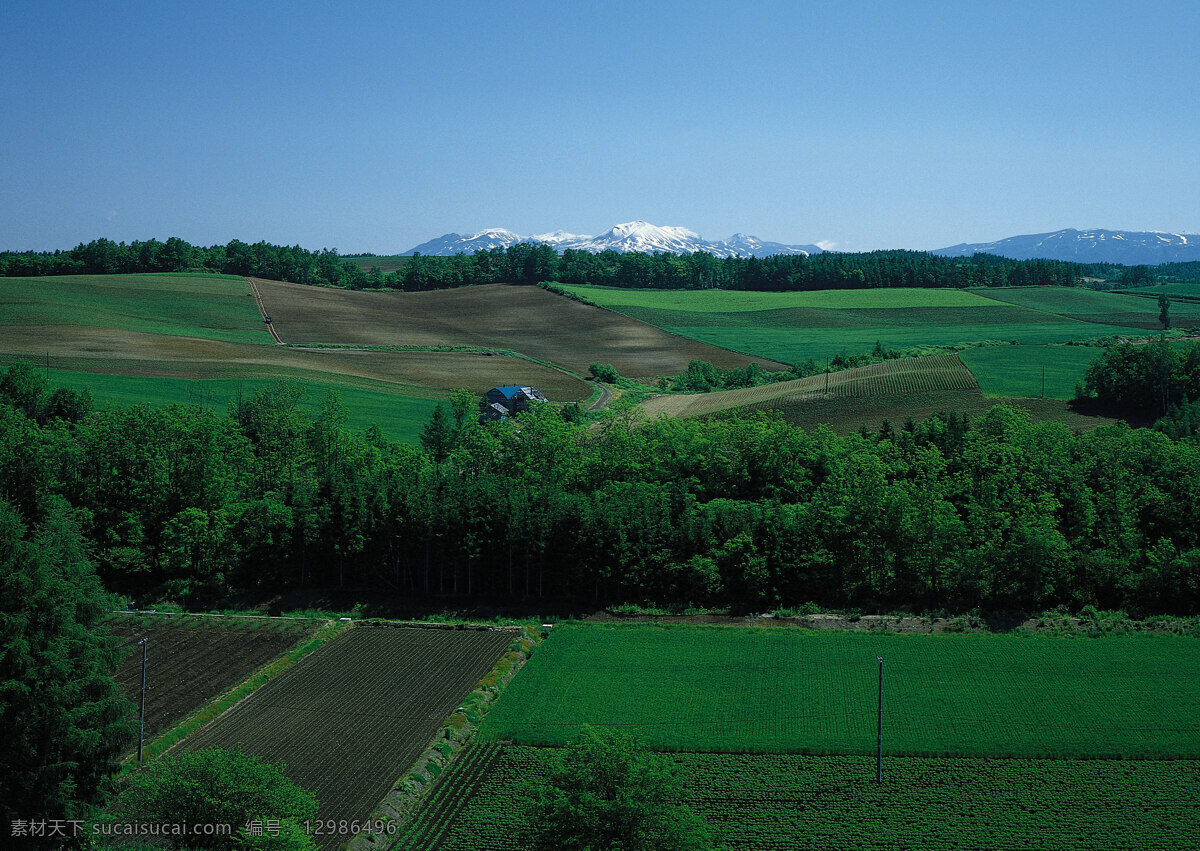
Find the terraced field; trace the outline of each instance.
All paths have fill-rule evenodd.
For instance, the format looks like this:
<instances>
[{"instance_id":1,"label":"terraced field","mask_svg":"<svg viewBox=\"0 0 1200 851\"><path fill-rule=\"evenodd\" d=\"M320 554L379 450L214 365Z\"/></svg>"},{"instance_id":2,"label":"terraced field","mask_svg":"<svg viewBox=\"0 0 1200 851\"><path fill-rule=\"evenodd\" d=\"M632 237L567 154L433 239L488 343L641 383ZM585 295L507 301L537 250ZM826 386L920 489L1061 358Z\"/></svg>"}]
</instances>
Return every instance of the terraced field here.
<instances>
[{"instance_id":1,"label":"terraced field","mask_svg":"<svg viewBox=\"0 0 1200 851\"><path fill-rule=\"evenodd\" d=\"M488 715L478 738L401 834L396 848L505 851L527 847L529 784L550 773L558 749L584 722L623 730L661 751L683 786L684 801L709 821L719 841L734 849L967 848L1125 849L1195 847L1200 838L1200 722L1190 708L1200 693L1198 639L1161 635L1092 639L1026 635L911 635L765 629L625 626L559 626ZM884 657L884 783L875 783L877 656Z\"/></svg>"},{"instance_id":2,"label":"terraced field","mask_svg":"<svg viewBox=\"0 0 1200 851\"><path fill-rule=\"evenodd\" d=\"M314 793L320 804L318 818L322 823L363 821L427 746L455 707L493 666L519 633L502 629L424 629L384 626L355 626L275 678L211 724L184 740L180 747L193 751L212 745L231 747L237 744L267 761L282 764L290 780ZM331 848L352 837L349 830L333 829L318 836L321 846Z\"/></svg>"}]
</instances>

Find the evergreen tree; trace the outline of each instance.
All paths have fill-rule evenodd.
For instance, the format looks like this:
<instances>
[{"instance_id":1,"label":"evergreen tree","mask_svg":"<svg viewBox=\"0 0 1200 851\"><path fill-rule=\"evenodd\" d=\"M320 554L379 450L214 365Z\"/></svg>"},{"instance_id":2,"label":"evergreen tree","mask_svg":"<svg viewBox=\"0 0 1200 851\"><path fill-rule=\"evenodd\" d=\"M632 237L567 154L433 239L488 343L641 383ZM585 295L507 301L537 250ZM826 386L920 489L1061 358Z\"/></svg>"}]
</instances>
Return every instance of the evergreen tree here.
<instances>
[{"instance_id":1,"label":"evergreen tree","mask_svg":"<svg viewBox=\"0 0 1200 851\"><path fill-rule=\"evenodd\" d=\"M112 677L119 659L114 642L103 630L99 620L113 605L84 555L79 533L60 501L52 500L40 529L30 537L21 518L9 505L0 501L0 789L0 819L6 826L16 820L85 819L91 805L99 803L103 784L116 768L117 760L134 739L133 705L123 697ZM46 838L46 848L59 844L55 839Z\"/></svg>"}]
</instances>

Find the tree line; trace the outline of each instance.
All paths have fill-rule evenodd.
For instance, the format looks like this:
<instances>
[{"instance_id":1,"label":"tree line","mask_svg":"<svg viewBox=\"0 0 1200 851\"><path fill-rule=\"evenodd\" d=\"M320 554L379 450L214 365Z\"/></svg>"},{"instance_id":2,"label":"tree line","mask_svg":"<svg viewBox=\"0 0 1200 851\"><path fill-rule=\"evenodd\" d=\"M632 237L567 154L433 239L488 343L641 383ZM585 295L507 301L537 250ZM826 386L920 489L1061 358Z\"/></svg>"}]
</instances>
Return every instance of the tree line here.
<instances>
[{"instance_id":1,"label":"tree line","mask_svg":"<svg viewBox=\"0 0 1200 851\"><path fill-rule=\"evenodd\" d=\"M422 448L387 441L377 429L350 433L340 401L331 394L311 418L296 408L303 389L284 383L232 403L226 416L189 406L139 406L53 415L39 401L53 396L36 370L19 364L7 372L0 393L0 495L27 527L37 528L58 510L79 528L89 559L109 589L144 599L215 600L235 590L335 586L453 599L567 599L601 605L629 602L760 610L816 604L829 608L1026 611L1090 605L1146 613L1197 614L1200 605L1200 444L1147 429L1108 427L1077 435L1058 423L1033 424L1024 411L1002 406L973 421L949 413L876 433L837 436L825 428L807 432L766 415L706 421L614 417L591 429L570 422L551 404L497 423L478 423L470 394L461 393Z\"/></svg>"},{"instance_id":2,"label":"tree line","mask_svg":"<svg viewBox=\"0 0 1200 851\"><path fill-rule=\"evenodd\" d=\"M1102 277L1121 286L1152 285L1160 276L1155 267L1128 267L1047 260L1013 260L983 253L968 257L943 257L917 251L896 250L853 253L718 258L701 251L691 254L564 251L561 255L550 245L521 244L451 256L415 255L396 271L384 273L377 268L365 269L328 248L316 251L261 242L250 244L235 239L224 245L196 246L174 236L163 242L153 239L128 244L101 238L62 252L0 251L0 276L22 276L164 272L202 272L252 276L315 285L362 289L420 291L499 282L537 284L549 282L660 289L728 289L770 291L895 287L1077 286L1087 278ZM1190 280L1195 264L1172 264L1162 267L1165 280Z\"/></svg>"}]
</instances>

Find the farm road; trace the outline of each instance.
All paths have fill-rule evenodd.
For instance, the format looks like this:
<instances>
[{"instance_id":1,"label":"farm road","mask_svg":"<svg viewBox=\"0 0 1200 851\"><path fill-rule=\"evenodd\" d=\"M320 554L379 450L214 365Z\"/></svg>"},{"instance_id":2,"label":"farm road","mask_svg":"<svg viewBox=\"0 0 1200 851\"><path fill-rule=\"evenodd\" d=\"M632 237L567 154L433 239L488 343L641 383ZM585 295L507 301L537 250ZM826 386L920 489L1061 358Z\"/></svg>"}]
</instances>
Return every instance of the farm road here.
<instances>
[{"instance_id":1,"label":"farm road","mask_svg":"<svg viewBox=\"0 0 1200 851\"><path fill-rule=\"evenodd\" d=\"M262 296L258 286L259 279L248 277L246 279L251 288L261 315L271 335L278 345L285 345L273 323L268 321L269 315L264 304Z\"/></svg>"},{"instance_id":2,"label":"farm road","mask_svg":"<svg viewBox=\"0 0 1200 851\"><path fill-rule=\"evenodd\" d=\"M606 405L611 398L613 394L612 388L601 382L597 382L602 396L588 408L589 412L600 410Z\"/></svg>"}]
</instances>

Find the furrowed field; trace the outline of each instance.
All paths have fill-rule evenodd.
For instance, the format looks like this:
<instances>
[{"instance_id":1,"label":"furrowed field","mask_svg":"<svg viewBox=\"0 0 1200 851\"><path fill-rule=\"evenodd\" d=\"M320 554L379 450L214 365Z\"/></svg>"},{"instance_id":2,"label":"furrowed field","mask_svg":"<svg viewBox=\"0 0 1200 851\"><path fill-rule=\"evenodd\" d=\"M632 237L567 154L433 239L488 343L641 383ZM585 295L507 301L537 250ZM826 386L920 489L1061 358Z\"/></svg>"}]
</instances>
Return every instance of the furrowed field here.
<instances>
[{"instance_id":1,"label":"furrowed field","mask_svg":"<svg viewBox=\"0 0 1200 851\"><path fill-rule=\"evenodd\" d=\"M1095 848L1193 847L1200 838L1200 720L1192 710L1200 693L1200 644L1197 639L1163 635L1099 638L983 634L939 635L647 626L558 627L486 719L479 738L431 795L396 847L418 849L522 849L530 784L548 774L562 745L585 723L622 730L663 752L682 782L686 802L705 817L729 848ZM884 784L874 783L878 656L884 657Z\"/></svg>"},{"instance_id":2,"label":"furrowed field","mask_svg":"<svg viewBox=\"0 0 1200 851\"><path fill-rule=\"evenodd\" d=\"M282 763L290 780L314 793L320 803L319 820L341 822L363 821L427 746L456 706L491 668L519 634L511 629L424 629L384 626L355 626L270 681L210 725L187 738L180 747L193 751L212 745L231 747L240 743L245 750L273 763ZM339 827L317 837L325 848L351 838L350 832Z\"/></svg>"},{"instance_id":3,"label":"furrowed field","mask_svg":"<svg viewBox=\"0 0 1200 851\"><path fill-rule=\"evenodd\" d=\"M106 623L111 634L123 640L124 661L115 676L127 698L139 702L142 677L142 651L136 642L148 638L147 656L145 733L147 740L178 722L194 710L204 705L313 633L321 622L312 620L218 617L139 613L113 615Z\"/></svg>"}]
</instances>

